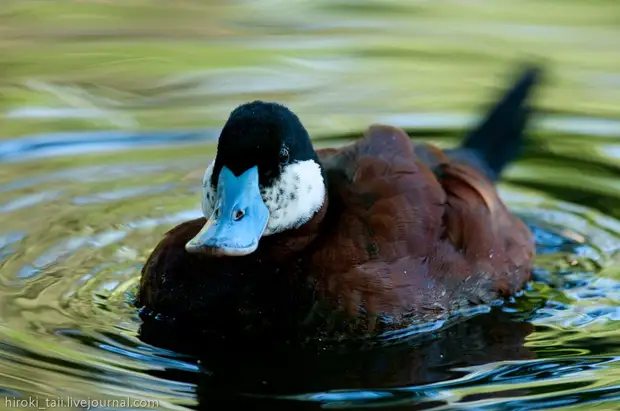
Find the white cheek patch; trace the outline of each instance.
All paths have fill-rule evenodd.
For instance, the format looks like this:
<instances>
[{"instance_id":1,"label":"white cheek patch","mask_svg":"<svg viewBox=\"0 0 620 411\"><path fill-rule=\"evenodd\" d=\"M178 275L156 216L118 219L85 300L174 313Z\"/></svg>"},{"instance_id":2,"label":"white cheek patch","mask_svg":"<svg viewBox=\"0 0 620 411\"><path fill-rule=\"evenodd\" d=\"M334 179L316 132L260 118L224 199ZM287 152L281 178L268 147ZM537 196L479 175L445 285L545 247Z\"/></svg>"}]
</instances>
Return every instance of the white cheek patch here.
<instances>
[{"instance_id":1,"label":"white cheek patch","mask_svg":"<svg viewBox=\"0 0 620 411\"><path fill-rule=\"evenodd\" d=\"M270 212L270 218L263 236L265 236L300 227L311 219L320 209L324 203L326 192L325 185L319 164L312 160L307 160L289 164L284 166L278 179L276 179L270 187L266 187L261 190L262 197Z\"/></svg>"},{"instance_id":2,"label":"white cheek patch","mask_svg":"<svg viewBox=\"0 0 620 411\"><path fill-rule=\"evenodd\" d=\"M289 164L283 167L279 177L268 187L261 188L261 195L271 214L263 236L269 235L300 227L311 219L320 209L324 203L326 192L324 181L319 164L312 160L307 160ZM215 209L216 197L216 191L211 182L214 165L214 160L206 169L203 179L202 212L206 219L210 217Z\"/></svg>"},{"instance_id":3,"label":"white cheek patch","mask_svg":"<svg viewBox=\"0 0 620 411\"><path fill-rule=\"evenodd\" d=\"M202 211L205 218L209 218L212 214L214 210L215 206L216 196L216 192L211 183L211 179L215 162L214 159L207 168L203 177L202 186L203 184L202 207Z\"/></svg>"}]
</instances>

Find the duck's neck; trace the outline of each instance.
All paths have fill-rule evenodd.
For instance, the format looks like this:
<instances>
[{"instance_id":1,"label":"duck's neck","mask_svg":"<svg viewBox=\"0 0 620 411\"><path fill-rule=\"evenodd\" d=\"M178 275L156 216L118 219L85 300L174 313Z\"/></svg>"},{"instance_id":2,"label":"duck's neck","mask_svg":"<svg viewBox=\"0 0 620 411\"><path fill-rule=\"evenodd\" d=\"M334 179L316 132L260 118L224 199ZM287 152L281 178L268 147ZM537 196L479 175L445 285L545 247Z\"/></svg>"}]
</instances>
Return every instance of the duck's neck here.
<instances>
[{"instance_id":1,"label":"duck's neck","mask_svg":"<svg viewBox=\"0 0 620 411\"><path fill-rule=\"evenodd\" d=\"M296 229L287 231L263 238L261 241L261 247L263 252L268 255L271 260L278 261L287 260L308 248L317 237L328 210L329 202L327 195L322 206L309 221L302 226Z\"/></svg>"}]
</instances>

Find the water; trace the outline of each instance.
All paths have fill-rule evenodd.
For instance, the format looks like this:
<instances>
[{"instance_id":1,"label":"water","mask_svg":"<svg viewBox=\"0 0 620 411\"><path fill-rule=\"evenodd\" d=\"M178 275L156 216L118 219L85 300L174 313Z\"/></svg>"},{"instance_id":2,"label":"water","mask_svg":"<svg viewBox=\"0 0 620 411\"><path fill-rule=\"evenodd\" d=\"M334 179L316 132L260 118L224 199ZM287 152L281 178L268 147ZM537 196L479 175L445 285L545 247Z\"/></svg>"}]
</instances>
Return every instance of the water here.
<instances>
[{"instance_id":1,"label":"water","mask_svg":"<svg viewBox=\"0 0 620 411\"><path fill-rule=\"evenodd\" d=\"M0 409L27 406L63 409L85 408L79 399L110 400L101 409L259 408L284 409L382 407L407 410L434 409L518 410L535 409L617 409L620 392L620 207L620 76L617 63L620 6L617 2L539 1L327 1L150 2L38 2L10 0L2 11L0 103L3 110L0 161L0 391ZM292 106L321 145L341 143L374 121L404 126L418 138L429 134L438 145L452 145L479 112L478 105L492 99L514 74L519 61L543 57L548 69L548 82L535 101L545 115L538 118L533 142L500 187L509 207L524 217L537 234L538 254L535 281L525 294L496 309L443 328L426 330L404 345L361 353L265 356L248 349L235 355L207 351L198 358L151 345L139 338L141 324L132 303L142 263L165 231L176 224L199 215L198 179L186 176L209 162L218 130L231 108L251 98L276 99Z\"/></svg>"}]
</instances>

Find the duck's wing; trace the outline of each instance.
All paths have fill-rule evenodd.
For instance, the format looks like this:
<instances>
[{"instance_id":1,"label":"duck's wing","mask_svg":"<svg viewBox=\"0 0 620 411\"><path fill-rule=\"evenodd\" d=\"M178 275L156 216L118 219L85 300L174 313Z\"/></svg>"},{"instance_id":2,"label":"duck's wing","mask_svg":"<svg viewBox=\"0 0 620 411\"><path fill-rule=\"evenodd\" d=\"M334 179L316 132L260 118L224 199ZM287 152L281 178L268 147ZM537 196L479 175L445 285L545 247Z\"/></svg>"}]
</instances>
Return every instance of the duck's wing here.
<instances>
[{"instance_id":1,"label":"duck's wing","mask_svg":"<svg viewBox=\"0 0 620 411\"><path fill-rule=\"evenodd\" d=\"M402 129L386 126L376 125L369 128L362 139L321 158L329 186L329 205L326 226L321 246L316 252L312 261L317 291L324 299L354 315L364 310L368 315L401 313L414 304L422 304L422 300L433 300L429 293L424 294L426 265L428 256L433 254L436 243L442 232L442 221L446 199L443 189L430 169L417 160L410 138Z\"/></svg>"},{"instance_id":2,"label":"duck's wing","mask_svg":"<svg viewBox=\"0 0 620 411\"><path fill-rule=\"evenodd\" d=\"M389 261L404 255L426 255L429 250L423 245L428 243L427 237L438 235L441 225L445 196L439 183L431 170L418 160L411 139L402 129L381 125L372 125L366 132L363 138L351 145L325 154L321 160L328 182L330 205L343 211L344 215L339 216L343 230L341 238L354 238L359 242L368 239L369 243L364 245L365 255L359 257L362 261L374 255L373 249L377 249L380 261Z\"/></svg>"},{"instance_id":3,"label":"duck's wing","mask_svg":"<svg viewBox=\"0 0 620 411\"><path fill-rule=\"evenodd\" d=\"M354 314L362 311L371 316L413 313L418 317L438 311L446 312L470 303L487 302L499 296L516 292L529 279L533 245L531 233L522 222L510 214L500 199L492 182L479 170L450 157L436 147L428 145L422 150L414 146L405 131L389 126L371 126L362 140L329 155L324 160L330 188L330 209L336 199L337 217L333 221L330 239L316 255L315 263L320 269L317 277L318 291L338 306Z\"/></svg>"},{"instance_id":4,"label":"duck's wing","mask_svg":"<svg viewBox=\"0 0 620 411\"><path fill-rule=\"evenodd\" d=\"M474 271L488 273L488 277L492 280L495 291L501 295L511 295L523 286L529 279L535 248L534 237L525 224L510 212L502 201L493 183L483 174L474 168L456 161L448 161L438 167L438 180L446 195L446 202L444 216L445 234L455 248L460 251Z\"/></svg>"},{"instance_id":5,"label":"duck's wing","mask_svg":"<svg viewBox=\"0 0 620 411\"><path fill-rule=\"evenodd\" d=\"M415 150L418 159L434 172L446 195L445 232L450 241L468 260L478 270L497 274L494 287L501 292L513 293L527 281L534 252L534 242L532 234L522 221L511 214L500 199L494 183L500 176L505 167L519 155L527 141L527 127L530 114L529 100L533 89L540 77L540 70L536 67L526 69L511 88L497 102L479 124L466 135L461 147L443 151L431 145L416 145Z\"/></svg>"}]
</instances>

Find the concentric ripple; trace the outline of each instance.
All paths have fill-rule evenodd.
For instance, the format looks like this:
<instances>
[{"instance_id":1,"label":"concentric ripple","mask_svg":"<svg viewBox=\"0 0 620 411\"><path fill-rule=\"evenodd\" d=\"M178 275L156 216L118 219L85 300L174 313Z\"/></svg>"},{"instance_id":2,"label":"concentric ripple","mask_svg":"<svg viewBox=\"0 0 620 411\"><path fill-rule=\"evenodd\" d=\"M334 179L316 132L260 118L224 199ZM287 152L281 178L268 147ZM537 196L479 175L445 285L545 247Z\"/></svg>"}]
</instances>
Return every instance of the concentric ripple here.
<instances>
[{"instance_id":1,"label":"concentric ripple","mask_svg":"<svg viewBox=\"0 0 620 411\"><path fill-rule=\"evenodd\" d=\"M617 400L620 394L618 353L620 330L620 272L618 268L620 222L604 206L619 195L611 190L589 206L578 201L568 202L548 194L560 188L553 179L545 181L549 188L534 182L541 151L529 151L509 174L501 190L510 207L530 224L537 238L538 254L535 280L524 294L499 307L478 310L463 322L423 326L404 344L384 350L353 354L323 354L307 357L264 358L245 352L226 357L214 352L196 358L144 343L139 337L141 323L132 304L141 265L164 232L176 224L199 215L199 178L185 178L204 166L213 152L211 146L152 149L86 157L82 164L64 164L62 157L48 159L34 168L29 161L10 164L10 178L0 182L2 229L0 233L0 334L0 372L6 397L50 399L61 397L119 400L129 398L142 401L142 408L177 409L181 407L227 408L233 405L307 408L353 408L361 406L406 407L413 409L541 409ZM546 160L560 168L564 160L584 170L589 165L545 151Z\"/></svg>"},{"instance_id":2,"label":"concentric ripple","mask_svg":"<svg viewBox=\"0 0 620 411\"><path fill-rule=\"evenodd\" d=\"M50 173L27 173L22 165L15 165L17 178L0 184L4 205L0 206L2 217L0 292L4 303L0 308L2 323L0 331L4 337L0 350L1 374L6 395L10 397L53 399L67 395L77 398L106 399L121 399L130 394L132 398L152 401L145 408L152 408L156 401L163 409L193 403L193 386L182 382L161 380L145 372L151 370L176 370L195 373L198 369L196 363L176 354L156 349L140 342L136 337L139 321L132 299L141 264L164 227L168 227L198 215L195 182L184 182L183 176L202 164L199 159L189 161L179 154L178 159L165 162L145 161L141 164L120 161L116 164L63 168ZM166 202L166 193L174 193ZM48 197L40 193L55 193Z\"/></svg>"},{"instance_id":3,"label":"concentric ripple","mask_svg":"<svg viewBox=\"0 0 620 411\"><path fill-rule=\"evenodd\" d=\"M559 0L465 1L343 0L287 1L42 1L1 0L0 145L0 395L0 409L16 409L21 398L30 408L85 409L67 399L115 400L96 409L281 409L285 410L378 407L405 410L443 410L618 409L620 387L620 143L618 53L620 2ZM214 155L213 144L230 110L241 102L256 98L284 102L302 117L316 143L338 145L373 122L403 126L417 136L434 136L437 144L453 145L459 133L472 125L479 108L499 94L523 60L534 61L544 59L545 79L535 102L534 138L500 187L509 206L524 217L536 234L538 254L534 282L519 296L498 307L480 307L450 324L422 324L400 345L360 353L270 354L246 349L232 353L206 350L197 358L147 343L145 328L132 304L142 264L164 233L175 224L199 215L198 178L185 178ZM49 407L44 401L60 399L66 403Z\"/></svg>"}]
</instances>

